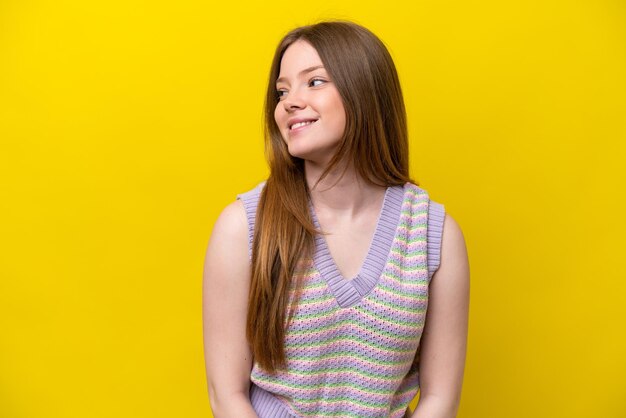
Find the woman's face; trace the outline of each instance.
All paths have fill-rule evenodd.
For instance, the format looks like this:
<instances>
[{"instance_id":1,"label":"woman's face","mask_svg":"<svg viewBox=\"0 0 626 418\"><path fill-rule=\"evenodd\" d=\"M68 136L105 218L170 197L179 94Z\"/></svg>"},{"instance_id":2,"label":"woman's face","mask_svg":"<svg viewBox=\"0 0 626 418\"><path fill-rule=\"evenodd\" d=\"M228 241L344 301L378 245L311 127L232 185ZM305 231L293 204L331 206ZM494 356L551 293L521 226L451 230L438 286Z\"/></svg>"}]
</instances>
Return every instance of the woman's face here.
<instances>
[{"instance_id":1,"label":"woman's face","mask_svg":"<svg viewBox=\"0 0 626 418\"><path fill-rule=\"evenodd\" d=\"M299 40L290 45L284 53L281 61L279 77L276 84L279 100L274 113L275 120L291 155L323 165L327 164L333 156L345 129L345 110L339 93L328 75L316 50L307 41Z\"/></svg>"}]
</instances>

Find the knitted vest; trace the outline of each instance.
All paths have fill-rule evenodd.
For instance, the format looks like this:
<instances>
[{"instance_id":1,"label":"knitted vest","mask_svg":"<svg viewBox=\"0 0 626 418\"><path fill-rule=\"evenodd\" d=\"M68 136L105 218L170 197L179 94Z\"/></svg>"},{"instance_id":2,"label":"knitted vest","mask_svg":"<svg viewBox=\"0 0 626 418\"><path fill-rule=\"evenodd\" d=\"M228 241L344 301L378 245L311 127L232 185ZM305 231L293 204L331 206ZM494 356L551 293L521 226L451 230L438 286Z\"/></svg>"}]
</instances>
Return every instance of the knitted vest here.
<instances>
[{"instance_id":1,"label":"knitted vest","mask_svg":"<svg viewBox=\"0 0 626 418\"><path fill-rule=\"evenodd\" d=\"M408 405L419 389L418 369L411 367L421 340L428 301L428 288L431 277L438 268L444 217L444 206L430 200L426 192L411 182L401 186L388 187L369 251L358 275L350 280L343 278L332 258L323 236L316 235L314 257L298 264L295 274L300 276L302 291L294 312L285 333L286 369L273 374L268 373L255 363L251 372L250 402L260 418L303 417L402 417ZM251 191L238 195L246 210L249 228L249 255L251 255L257 205L264 182ZM320 228L313 206L308 202L315 227ZM292 287L290 301L295 296Z\"/></svg>"}]
</instances>

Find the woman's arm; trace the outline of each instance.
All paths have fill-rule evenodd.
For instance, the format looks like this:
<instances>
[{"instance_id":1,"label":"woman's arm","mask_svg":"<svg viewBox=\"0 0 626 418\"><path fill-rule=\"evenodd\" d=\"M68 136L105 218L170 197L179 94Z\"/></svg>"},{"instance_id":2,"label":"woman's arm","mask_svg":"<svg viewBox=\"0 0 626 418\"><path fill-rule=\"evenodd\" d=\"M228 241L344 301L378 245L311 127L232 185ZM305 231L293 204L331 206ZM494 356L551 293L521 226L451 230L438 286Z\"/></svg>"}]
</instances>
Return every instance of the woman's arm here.
<instances>
[{"instance_id":1,"label":"woman's arm","mask_svg":"<svg viewBox=\"0 0 626 418\"><path fill-rule=\"evenodd\" d=\"M241 201L235 201L226 207L220 215L214 226L207 250L204 267L203 286L203 317L205 361L210 401L213 413L216 418L229 417L257 417L249 401L250 373L252 365L252 355L246 339L247 308L251 269L248 254L248 229L245 210Z\"/></svg>"},{"instance_id":2,"label":"woman's arm","mask_svg":"<svg viewBox=\"0 0 626 418\"><path fill-rule=\"evenodd\" d=\"M463 377L467 343L469 304L469 269L466 246L460 226L447 214L444 221L440 266L431 279L428 305L424 330L421 341L419 370L420 382L420 400L411 418L452 418L456 417L460 399Z\"/></svg>"}]
</instances>

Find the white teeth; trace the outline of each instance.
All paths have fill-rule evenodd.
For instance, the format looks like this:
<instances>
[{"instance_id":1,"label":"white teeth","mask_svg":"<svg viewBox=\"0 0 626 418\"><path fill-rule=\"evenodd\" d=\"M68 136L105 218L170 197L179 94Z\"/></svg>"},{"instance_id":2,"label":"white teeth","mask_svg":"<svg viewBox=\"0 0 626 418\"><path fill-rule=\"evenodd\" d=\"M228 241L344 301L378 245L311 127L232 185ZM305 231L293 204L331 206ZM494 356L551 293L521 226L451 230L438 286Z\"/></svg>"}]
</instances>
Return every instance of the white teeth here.
<instances>
[{"instance_id":1,"label":"white teeth","mask_svg":"<svg viewBox=\"0 0 626 418\"><path fill-rule=\"evenodd\" d=\"M299 122L292 125L290 129L292 129L292 130L302 126L310 124L316 121L314 120L310 120L312 121Z\"/></svg>"}]
</instances>

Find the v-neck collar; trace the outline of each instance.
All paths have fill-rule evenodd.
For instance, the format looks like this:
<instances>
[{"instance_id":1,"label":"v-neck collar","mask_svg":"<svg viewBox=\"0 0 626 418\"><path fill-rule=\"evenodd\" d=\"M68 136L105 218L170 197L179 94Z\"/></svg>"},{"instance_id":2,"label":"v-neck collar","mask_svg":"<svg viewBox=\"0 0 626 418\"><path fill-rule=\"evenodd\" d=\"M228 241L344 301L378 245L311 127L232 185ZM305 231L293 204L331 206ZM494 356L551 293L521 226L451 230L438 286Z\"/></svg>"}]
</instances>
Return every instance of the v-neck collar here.
<instances>
[{"instance_id":1,"label":"v-neck collar","mask_svg":"<svg viewBox=\"0 0 626 418\"><path fill-rule=\"evenodd\" d=\"M344 278L331 255L325 237L319 234L315 236L315 244L314 263L341 307L348 307L357 303L374 289L388 260L392 245L400 220L401 208L404 195L404 186L398 185L387 188L372 240L366 256L357 276L351 279ZM309 208L315 227L320 230L320 225L312 203L309 198Z\"/></svg>"}]
</instances>

